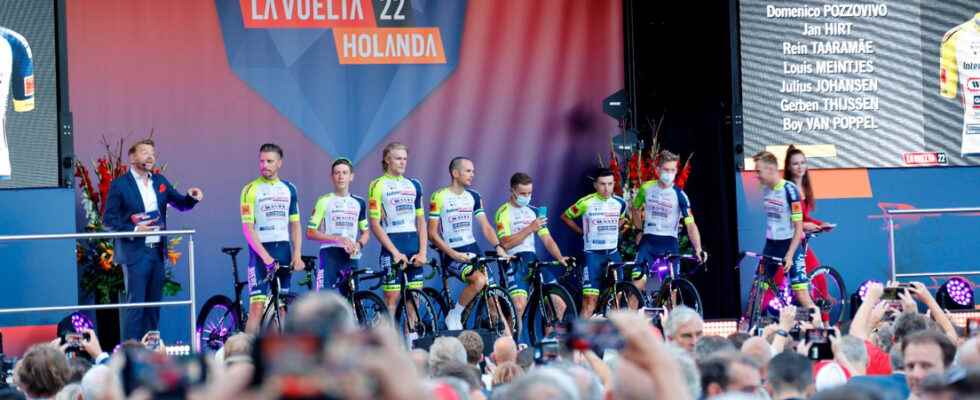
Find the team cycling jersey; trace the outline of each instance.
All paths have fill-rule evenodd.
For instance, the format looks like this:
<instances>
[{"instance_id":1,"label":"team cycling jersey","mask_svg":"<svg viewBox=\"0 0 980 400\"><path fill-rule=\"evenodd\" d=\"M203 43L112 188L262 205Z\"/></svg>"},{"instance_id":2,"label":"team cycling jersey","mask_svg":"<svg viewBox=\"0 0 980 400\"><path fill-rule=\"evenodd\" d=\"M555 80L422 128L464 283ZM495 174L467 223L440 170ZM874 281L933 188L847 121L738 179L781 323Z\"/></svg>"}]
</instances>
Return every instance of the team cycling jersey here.
<instances>
[{"instance_id":1,"label":"team cycling jersey","mask_svg":"<svg viewBox=\"0 0 980 400\"><path fill-rule=\"evenodd\" d=\"M502 238L516 234L524 229L534 221L537 217L536 208L529 206L519 207L507 202L497 209L495 216L495 222L498 238ZM519 244L507 250L507 254L512 256L524 252L535 253L535 238L533 234L529 234ZM536 232L539 237L551 234L546 227L543 226Z\"/></svg>"},{"instance_id":2,"label":"team cycling jersey","mask_svg":"<svg viewBox=\"0 0 980 400\"><path fill-rule=\"evenodd\" d=\"M329 193L320 197L317 201L307 227L328 235L340 236L356 242L359 231L364 231L368 229L368 224L366 214L366 203L364 199L355 195L340 196L333 193ZM320 248L343 247L342 243L325 242L321 244Z\"/></svg>"},{"instance_id":3,"label":"team cycling jersey","mask_svg":"<svg viewBox=\"0 0 980 400\"><path fill-rule=\"evenodd\" d=\"M272 242L289 241L289 223L300 221L296 189L292 184L284 180L260 177L248 183L243 189L241 196L241 218L243 223L252 223L262 243Z\"/></svg>"},{"instance_id":4,"label":"team cycling jersey","mask_svg":"<svg viewBox=\"0 0 980 400\"><path fill-rule=\"evenodd\" d=\"M368 207L370 219L379 220L386 233L394 233L417 232L415 218L424 214L422 207L422 183L416 179L409 179L401 176L397 177L385 174L371 182L369 189Z\"/></svg>"},{"instance_id":5,"label":"team cycling jersey","mask_svg":"<svg viewBox=\"0 0 980 400\"><path fill-rule=\"evenodd\" d=\"M683 190L675 186L664 188L659 185L657 179L643 183L633 200L633 207L638 209L643 208L644 222L643 234L677 237L679 228L679 224L681 220L687 225L693 223L694 219L691 212L689 199Z\"/></svg>"},{"instance_id":6,"label":"team cycling jersey","mask_svg":"<svg viewBox=\"0 0 980 400\"><path fill-rule=\"evenodd\" d=\"M25 38L16 32L6 28L0 27L0 56L0 180L10 179L12 171L5 129L5 119L8 101L7 96L12 94L14 112L26 112L34 109L34 85L33 66L31 50Z\"/></svg>"},{"instance_id":7,"label":"team cycling jersey","mask_svg":"<svg viewBox=\"0 0 980 400\"><path fill-rule=\"evenodd\" d=\"M473 217L484 213L482 201L478 192L466 188L462 193L456 194L448 188L443 188L433 193L431 198L429 218L439 220L442 239L452 248L457 248L477 242L473 233Z\"/></svg>"},{"instance_id":8,"label":"team cycling jersey","mask_svg":"<svg viewBox=\"0 0 980 400\"><path fill-rule=\"evenodd\" d=\"M781 180L773 187L764 186L763 191L764 208L767 218L766 238L772 240L781 240L792 239L795 231L794 223L802 221L802 205L798 189L796 185L785 180Z\"/></svg>"},{"instance_id":9,"label":"team cycling jersey","mask_svg":"<svg viewBox=\"0 0 980 400\"><path fill-rule=\"evenodd\" d=\"M961 155L980 154L980 13L972 19L952 29L945 34L942 40L940 54L940 95L949 98L956 98L958 88L962 96L963 116L963 123Z\"/></svg>"},{"instance_id":10,"label":"team cycling jersey","mask_svg":"<svg viewBox=\"0 0 980 400\"><path fill-rule=\"evenodd\" d=\"M615 196L604 198L597 193L592 193L580 199L565 211L565 216L571 219L575 219L581 217L584 242L584 250L589 251L614 250L618 248L619 225L620 219L625 216L626 204L622 198Z\"/></svg>"}]
</instances>

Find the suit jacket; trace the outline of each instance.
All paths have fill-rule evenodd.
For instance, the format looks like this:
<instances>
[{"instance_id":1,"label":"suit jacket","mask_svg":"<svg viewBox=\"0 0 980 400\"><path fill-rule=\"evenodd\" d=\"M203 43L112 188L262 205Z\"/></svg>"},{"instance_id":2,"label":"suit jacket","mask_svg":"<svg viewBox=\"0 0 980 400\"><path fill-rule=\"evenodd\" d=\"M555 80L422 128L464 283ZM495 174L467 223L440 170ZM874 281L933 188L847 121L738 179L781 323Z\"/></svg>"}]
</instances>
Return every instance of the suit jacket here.
<instances>
[{"instance_id":1,"label":"suit jacket","mask_svg":"<svg viewBox=\"0 0 980 400\"><path fill-rule=\"evenodd\" d=\"M104 224L112 230L120 232L132 232L136 229L131 217L132 215L145 212L143 201L135 178L131 172L127 173L113 180L107 198L104 217ZM197 204L197 200L185 194L180 194L162 174L153 174L151 178L160 218L155 224L166 230L167 204L172 205L181 211L189 210ZM138 261L139 252L145 245L145 237L116 239L115 244L115 259L117 263L126 264ZM164 235L157 249L163 258L167 240Z\"/></svg>"}]
</instances>

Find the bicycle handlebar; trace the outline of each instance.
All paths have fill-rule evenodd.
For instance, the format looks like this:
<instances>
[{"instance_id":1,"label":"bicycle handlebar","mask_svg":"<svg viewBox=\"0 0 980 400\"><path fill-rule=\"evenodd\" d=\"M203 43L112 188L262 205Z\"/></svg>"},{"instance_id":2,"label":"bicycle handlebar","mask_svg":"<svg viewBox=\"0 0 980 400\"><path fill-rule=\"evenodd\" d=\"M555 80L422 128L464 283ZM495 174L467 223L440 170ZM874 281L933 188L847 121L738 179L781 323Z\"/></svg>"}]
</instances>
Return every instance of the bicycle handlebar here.
<instances>
[{"instance_id":1,"label":"bicycle handlebar","mask_svg":"<svg viewBox=\"0 0 980 400\"><path fill-rule=\"evenodd\" d=\"M746 257L754 258L767 261L774 262L782 264L784 261L784 259L779 257L770 256L753 252L741 252L738 261L739 264Z\"/></svg>"}]
</instances>

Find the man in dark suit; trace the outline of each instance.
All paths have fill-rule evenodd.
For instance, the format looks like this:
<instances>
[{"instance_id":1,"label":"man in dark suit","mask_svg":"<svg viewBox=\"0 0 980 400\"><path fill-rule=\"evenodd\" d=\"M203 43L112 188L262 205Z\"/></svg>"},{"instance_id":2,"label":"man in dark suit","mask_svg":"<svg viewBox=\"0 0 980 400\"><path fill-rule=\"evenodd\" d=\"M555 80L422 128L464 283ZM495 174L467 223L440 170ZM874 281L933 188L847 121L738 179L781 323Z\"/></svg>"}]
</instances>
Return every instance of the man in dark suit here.
<instances>
[{"instance_id":1,"label":"man in dark suit","mask_svg":"<svg viewBox=\"0 0 980 400\"><path fill-rule=\"evenodd\" d=\"M145 139L134 144L129 150L130 172L114 179L109 190L104 217L105 225L117 232L139 232L166 229L166 212L168 204L182 211L191 210L203 197L203 192L197 188L191 188L186 195L181 195L163 175L151 173L155 160L155 146L153 140ZM124 266L125 283L128 303L161 301L165 275L164 264L167 238L158 236L116 239L115 260ZM148 331L158 329L159 307L127 309L125 317L123 338L139 339Z\"/></svg>"}]
</instances>

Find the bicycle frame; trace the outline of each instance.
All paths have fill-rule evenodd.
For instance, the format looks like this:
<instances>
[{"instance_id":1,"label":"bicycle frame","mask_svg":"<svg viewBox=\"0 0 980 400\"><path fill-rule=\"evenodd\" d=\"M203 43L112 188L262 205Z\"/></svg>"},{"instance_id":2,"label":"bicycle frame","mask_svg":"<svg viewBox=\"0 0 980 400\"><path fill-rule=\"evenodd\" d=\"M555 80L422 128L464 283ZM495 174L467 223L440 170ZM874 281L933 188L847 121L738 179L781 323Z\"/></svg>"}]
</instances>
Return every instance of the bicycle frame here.
<instances>
[{"instance_id":1,"label":"bicycle frame","mask_svg":"<svg viewBox=\"0 0 980 400\"><path fill-rule=\"evenodd\" d=\"M609 261L604 264L604 276L608 277L611 275L612 279L612 283L607 290L612 290L616 309L621 308L619 296L615 295L616 284L619 283L626 282L620 280L618 270L620 267L625 268L637 266L637 261L631 261L617 262Z\"/></svg>"}]
</instances>

